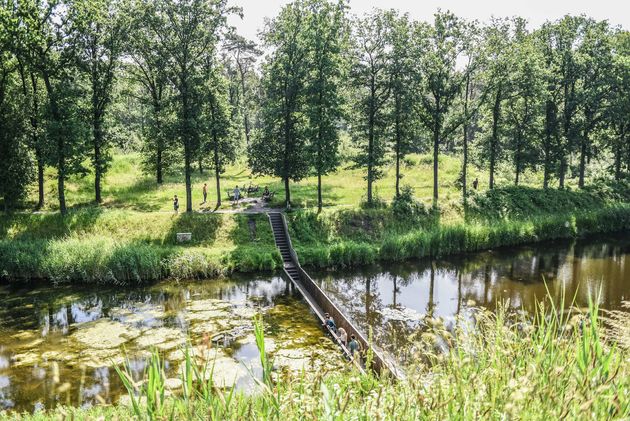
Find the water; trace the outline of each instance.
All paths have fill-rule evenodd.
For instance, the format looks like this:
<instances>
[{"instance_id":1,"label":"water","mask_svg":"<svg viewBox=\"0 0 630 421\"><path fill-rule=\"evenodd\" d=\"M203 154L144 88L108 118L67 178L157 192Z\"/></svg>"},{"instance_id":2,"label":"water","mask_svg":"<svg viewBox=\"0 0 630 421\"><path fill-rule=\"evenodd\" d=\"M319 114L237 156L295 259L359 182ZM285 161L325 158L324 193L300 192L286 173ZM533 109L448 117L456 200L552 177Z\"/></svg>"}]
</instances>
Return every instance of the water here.
<instances>
[{"instance_id":1,"label":"water","mask_svg":"<svg viewBox=\"0 0 630 421\"><path fill-rule=\"evenodd\" d=\"M335 367L342 362L333 344L323 334L314 316L284 280L276 275L200 282L166 282L143 288L117 288L65 286L57 287L0 288L0 409L32 412L62 404L81 406L118 402L126 393L112 365L123 365L127 356L135 379L141 378L151 350L154 346L164 355L167 377L178 378L185 342L190 339L196 351L211 353L214 365L214 380L220 384L247 389L254 386L253 376L261 376L259 357L254 338L252 318L255 313L262 313L266 327L266 349L272 353L278 370L316 370L322 366Z\"/></svg>"},{"instance_id":2,"label":"water","mask_svg":"<svg viewBox=\"0 0 630 421\"><path fill-rule=\"evenodd\" d=\"M482 252L463 256L451 256L440 259L381 265L343 272L326 272L312 273L313 277L350 318L364 331L372 326L376 343L395 356L403 363L412 363L413 355L407 351L411 334L427 327L427 318L444 320L446 329L452 329L458 320L470 318L472 308L480 306L493 310L498 303L508 303L513 310L531 313L539 302L547 296L547 289L556 302L560 302L563 289L569 303L575 295L575 306L587 307L589 294L599 297L600 307L606 309L621 309L621 302L630 300L630 233L621 233L574 242L559 242Z\"/></svg>"},{"instance_id":3,"label":"water","mask_svg":"<svg viewBox=\"0 0 630 421\"><path fill-rule=\"evenodd\" d=\"M337 369L344 363L333 343L324 336L318 323L303 301L292 292L289 284L277 276L250 276L200 282L166 282L143 288L116 288L64 286L58 288L37 286L18 288L0 286L0 409L32 412L62 404L82 406L118 402L126 394L112 365L124 363L127 354L135 379L141 378L151 348L156 347L165 356L167 377L177 378L183 357L182 348L188 337L197 351L210 349L215 359L215 382L248 390L253 387L252 376L260 376L261 370L252 330L252 316L258 312L263 314L266 327L266 349L272 354L277 370L320 372L322 368ZM589 293L599 293L601 308L620 309L622 302L630 300L630 236L626 233L575 242L560 242L491 251L462 256L376 266L357 270L311 273L335 302L365 331L372 326L376 343L396 356L402 364L413 362L413 355L407 348L413 335L425 330L430 320L443 319L446 328L450 330L460 317L467 318L478 305L493 310L498 302L507 302L516 311L532 312L547 292L543 278L552 296L558 301L563 289L568 297L576 296L576 306L587 306Z\"/></svg>"}]
</instances>

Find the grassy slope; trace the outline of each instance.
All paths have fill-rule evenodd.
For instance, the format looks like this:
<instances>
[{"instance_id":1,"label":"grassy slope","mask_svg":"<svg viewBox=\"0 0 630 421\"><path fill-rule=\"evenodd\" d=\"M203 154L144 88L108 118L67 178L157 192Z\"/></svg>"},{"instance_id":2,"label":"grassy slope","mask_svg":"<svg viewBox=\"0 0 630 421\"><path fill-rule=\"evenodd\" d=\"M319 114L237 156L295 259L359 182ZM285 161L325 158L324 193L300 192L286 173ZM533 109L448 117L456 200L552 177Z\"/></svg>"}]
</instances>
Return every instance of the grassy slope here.
<instances>
[{"instance_id":1,"label":"grassy slope","mask_svg":"<svg viewBox=\"0 0 630 421\"><path fill-rule=\"evenodd\" d=\"M64 219L56 212L54 173L47 172L46 185L47 206L42 214L22 213L0 216L0 278L43 278L61 281L139 282L169 277L207 277L231 270L250 271L275 269L280 262L265 216L213 214L172 215L171 198L173 194L185 197L181 175L169 175L164 185L158 187L150 177L141 173L139 154L116 154L103 185L104 206L97 207L92 204L92 180L90 176L69 180L67 197L72 210ZM303 263L322 267L364 264L381 259L392 260L477 250L492 247L630 228L630 191L627 186L613 190L601 187L584 191L543 190L525 187L476 192L465 211L456 184L460 162L453 157L443 156L440 161L441 187L440 210L417 218L402 218L392 214L391 208L363 210L358 207L365 187L362 172L346 168L324 178L326 209L320 215L314 211L315 179L310 178L292 185L293 198L303 209L288 215L292 237ZM420 201L429 205L432 192L431 157L414 155L405 163L403 184L412 185ZM214 196L213 183L207 174L194 174L194 208L200 209L202 182L209 183L209 207L213 206ZM244 166L233 166L226 173L223 186L244 185L252 181ZM377 183L377 192L384 200L393 197L393 168L388 168L383 179ZM254 184L267 185L279 192L277 199L282 202L280 181L264 177L253 180ZM193 232L193 242L185 245L175 244L176 232ZM483 188L485 175L472 168L472 177L479 176ZM525 181L537 185L537 175L529 173ZM510 173L499 173L499 181L507 184Z\"/></svg>"}]
</instances>

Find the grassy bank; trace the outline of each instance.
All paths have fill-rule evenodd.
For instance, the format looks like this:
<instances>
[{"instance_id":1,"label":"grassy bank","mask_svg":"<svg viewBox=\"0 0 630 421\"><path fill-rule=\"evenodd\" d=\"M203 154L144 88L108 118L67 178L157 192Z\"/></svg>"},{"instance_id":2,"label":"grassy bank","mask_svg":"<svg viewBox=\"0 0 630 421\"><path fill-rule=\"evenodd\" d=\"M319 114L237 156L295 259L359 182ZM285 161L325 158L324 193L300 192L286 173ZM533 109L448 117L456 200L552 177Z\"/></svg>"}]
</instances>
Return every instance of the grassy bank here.
<instances>
[{"instance_id":1,"label":"grassy bank","mask_svg":"<svg viewBox=\"0 0 630 421\"><path fill-rule=\"evenodd\" d=\"M630 417L630 369L628 349L616 346L616 333L605 336L597 307L594 303L587 314L567 314L542 305L533 320L524 316L519 321L509 317L501 305L495 313L479 310L475 318L475 330L459 323L452 335L436 331L434 335L425 335L418 341L419 365L408 371L408 379L398 382L358 374L349 368L344 372L303 374L296 376L282 376L275 382L265 373L270 373L271 362L262 357L263 376L258 393L248 394L214 387L209 373L212 362L189 357L182 373L184 389L170 396L165 386L158 356L154 356L145 373L148 382L127 385L139 397L130 405L87 409L65 408L33 415L6 414L7 419L45 420L56 419L153 419L385 419L389 420L450 419L474 420L479 419L580 419L621 420ZM440 333L450 343L450 350L443 354L433 352L433 338Z\"/></svg>"},{"instance_id":2,"label":"grassy bank","mask_svg":"<svg viewBox=\"0 0 630 421\"><path fill-rule=\"evenodd\" d=\"M578 192L524 188L497 189L473 196L465 209L458 210L459 218L444 218L440 211L420 209L414 213L398 214L394 206L367 210L357 209L318 213L314 212L300 212L289 215L290 227L293 243L303 264L322 268L355 266L380 261L397 261L412 258L441 256L542 241L583 237L591 234L630 230L630 190L625 184L613 187L601 186Z\"/></svg>"},{"instance_id":3,"label":"grassy bank","mask_svg":"<svg viewBox=\"0 0 630 421\"><path fill-rule=\"evenodd\" d=\"M98 282L124 284L153 281L166 278L199 278L210 277L233 271L249 272L277 269L281 263L266 215L196 213L177 215L166 212L138 212L129 210L88 207L74 210L64 217L56 213L0 215L0 278L13 281L43 279L58 282ZM287 216L292 240L303 265L324 268L347 267L387 261L462 253L547 240L563 239L630 229L630 189L627 185L601 186L582 191L538 190L524 187L500 189L475 194L465 208L450 207L448 211L431 209L411 199L409 203L395 203L375 209L328 209L321 213L307 210L292 212ZM192 242L183 244L176 243L177 232L192 232Z\"/></svg>"},{"instance_id":4,"label":"grassy bank","mask_svg":"<svg viewBox=\"0 0 630 421\"><path fill-rule=\"evenodd\" d=\"M296 211L288 215L292 238L303 265L319 267L349 266L419 257L436 256L626 229L630 228L630 187L626 184L608 185L591 182L592 187L580 191L511 187L483 190L485 174L472 167L472 176L479 177L481 183L464 208L457 185L460 163L457 158L445 156L440 159L441 197L438 211L431 208L431 156L411 155L403 162L404 184L414 188L411 203L386 203L394 196L394 167L388 167L376 186L381 206L374 210L359 207L365 188L362 172L347 166L324 178L325 210L318 214L312 207L316 197L316 180L312 177L291 185ZM148 282L165 278L203 278L233 271L247 272L276 269L281 262L265 215L236 215L201 213L175 216L170 212L172 194L184 197L183 178L176 167L167 175L163 186L156 185L151 176L142 173L139 154L114 154L111 167L103 183L104 204L96 207L92 202L92 176L69 178L67 195L71 209L65 218L55 212L55 173L46 172L46 206L43 213L0 214L0 278L11 281L41 279L63 282L93 282L122 283ZM228 167L223 183L225 187L251 183L268 186L278 192L276 205L282 201L280 180L264 177L254 179L243 164ZM200 205L203 182L213 186L211 174L197 172L194 176L193 205L196 210L211 210L214 206L214 190L209 188L209 203ZM179 244L174 240L177 232L192 232L192 243ZM538 185L540 181L536 173L527 173L522 181L528 186ZM498 184L506 183L511 174L498 171ZM225 200L223 208L232 208Z\"/></svg>"},{"instance_id":5,"label":"grassy bank","mask_svg":"<svg viewBox=\"0 0 630 421\"><path fill-rule=\"evenodd\" d=\"M208 214L176 215L165 213L144 213L129 211L89 208L73 211L65 217L58 214L22 214L4 215L0 217L0 277L11 280L45 279L60 282L96 282L119 283L148 282L165 278L194 278L211 277L230 271L253 271L272 270L279 265L280 257L274 246L270 227L266 215L240 215ZM192 232L192 241L188 243L176 243L177 232Z\"/></svg>"}]
</instances>

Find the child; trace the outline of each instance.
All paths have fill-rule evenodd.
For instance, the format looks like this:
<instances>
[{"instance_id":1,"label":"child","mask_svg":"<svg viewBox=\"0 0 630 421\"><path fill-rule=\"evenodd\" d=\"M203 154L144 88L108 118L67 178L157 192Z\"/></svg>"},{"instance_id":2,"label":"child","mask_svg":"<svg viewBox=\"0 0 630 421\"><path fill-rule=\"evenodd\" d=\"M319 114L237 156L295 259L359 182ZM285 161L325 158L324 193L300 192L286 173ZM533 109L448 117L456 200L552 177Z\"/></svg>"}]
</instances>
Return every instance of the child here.
<instances>
[{"instance_id":1,"label":"child","mask_svg":"<svg viewBox=\"0 0 630 421\"><path fill-rule=\"evenodd\" d=\"M173 206L175 214L178 214L179 204L178 198L177 195L175 195L173 201Z\"/></svg>"}]
</instances>

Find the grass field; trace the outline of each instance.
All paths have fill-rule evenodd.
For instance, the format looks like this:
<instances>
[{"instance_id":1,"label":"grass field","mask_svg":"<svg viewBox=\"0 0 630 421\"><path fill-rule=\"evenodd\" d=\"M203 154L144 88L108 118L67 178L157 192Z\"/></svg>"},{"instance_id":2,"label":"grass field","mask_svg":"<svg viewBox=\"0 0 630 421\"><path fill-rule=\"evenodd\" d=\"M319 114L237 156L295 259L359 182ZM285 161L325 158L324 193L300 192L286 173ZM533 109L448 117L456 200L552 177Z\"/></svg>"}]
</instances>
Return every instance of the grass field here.
<instances>
[{"instance_id":1,"label":"grass field","mask_svg":"<svg viewBox=\"0 0 630 421\"><path fill-rule=\"evenodd\" d=\"M172 211L172 195L177 195L184 204L185 192L184 179L182 169L166 175L163 185L157 185L153 176L142 173L141 156L137 153L116 153L103 182L103 205L108 208L118 208L139 211ZM364 198L366 183L363 172L357 169L351 169L351 164L343 164L341 170L323 178L324 206L329 207L356 207ZM411 155L406 159L402 169L403 177L401 183L412 186L416 196L425 203L430 203L433 189L432 157L428 155ZM230 203L226 199L226 189L252 184L266 187L276 192L274 205L283 206L284 193L282 180L270 177L253 177L244 163L230 166L222 178L223 209L232 209ZM441 202L444 208L461 201L461 194L457 185L461 164L459 159L447 155L440 157L440 176ZM198 170L193 173L193 209L213 210L216 202L216 191L213 173L207 170L201 175ZM73 176L68 182L66 198L70 207L88 206L94 203L93 184L93 175L82 177ZM309 177L291 184L293 206L305 208L316 207L316 177ZM377 196L386 201L392 200L395 190L395 174L393 165L388 165L384 177L375 184ZM46 172L45 194L46 204L44 210L58 210L55 172L49 168ZM479 176L480 190L485 190L487 183L487 174L471 165L469 170L470 181ZM510 185L511 175L507 168L498 175L498 184ZM541 185L538 174L528 173L524 178L524 184ZM33 185L27 206L34 207L37 199L37 191ZM202 185L208 183L208 203L202 206Z\"/></svg>"}]
</instances>

